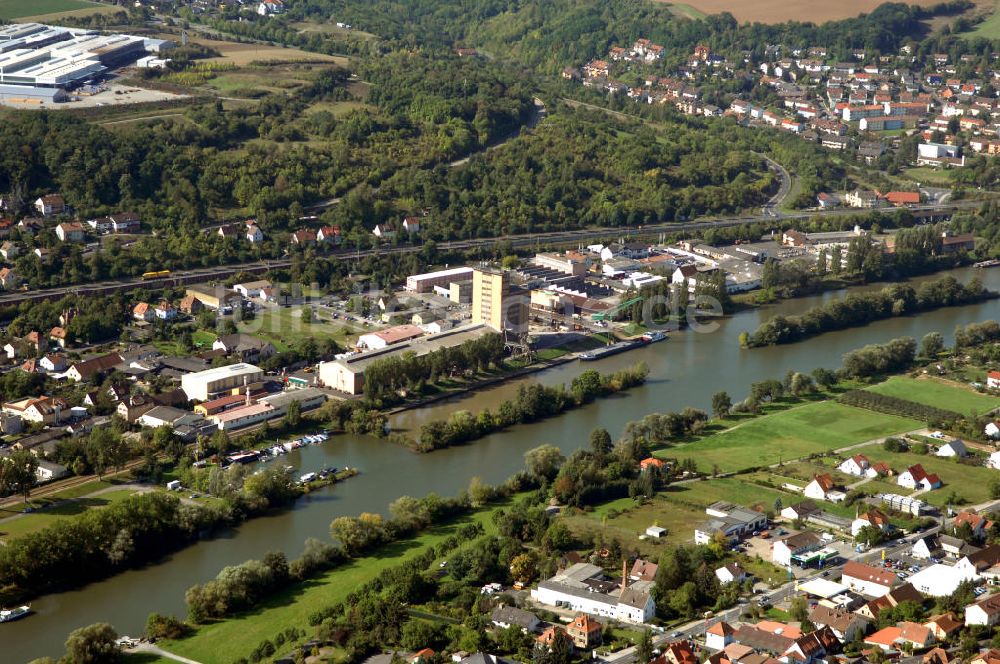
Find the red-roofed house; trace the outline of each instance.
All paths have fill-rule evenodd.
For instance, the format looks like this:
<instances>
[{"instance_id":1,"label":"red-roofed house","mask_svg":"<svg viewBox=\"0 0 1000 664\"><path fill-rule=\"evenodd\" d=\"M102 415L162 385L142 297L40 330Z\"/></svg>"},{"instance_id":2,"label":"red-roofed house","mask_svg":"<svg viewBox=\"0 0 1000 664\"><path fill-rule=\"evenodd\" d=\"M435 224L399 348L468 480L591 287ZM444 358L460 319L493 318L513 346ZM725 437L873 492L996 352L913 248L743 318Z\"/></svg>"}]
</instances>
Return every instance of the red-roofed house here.
<instances>
[{"instance_id":1,"label":"red-roofed house","mask_svg":"<svg viewBox=\"0 0 1000 664\"><path fill-rule=\"evenodd\" d=\"M658 469L662 469L665 464L662 460L654 457L650 457L643 459L640 463L640 470L646 470L647 468L654 467Z\"/></svg>"},{"instance_id":2,"label":"red-roofed house","mask_svg":"<svg viewBox=\"0 0 1000 664\"><path fill-rule=\"evenodd\" d=\"M852 523L851 531L852 535L856 537L861 530L866 527L873 527L883 532L888 531L891 527L889 517L877 508L873 508L858 515Z\"/></svg>"},{"instance_id":3,"label":"red-roofed house","mask_svg":"<svg viewBox=\"0 0 1000 664\"><path fill-rule=\"evenodd\" d=\"M872 597L881 597L889 593L898 578L894 572L880 568L874 567L854 561L849 561L843 567L841 583L858 593Z\"/></svg>"},{"instance_id":4,"label":"red-roofed house","mask_svg":"<svg viewBox=\"0 0 1000 664\"><path fill-rule=\"evenodd\" d=\"M990 371L987 375L986 384L989 389L1000 389L1000 371Z\"/></svg>"},{"instance_id":5,"label":"red-roofed house","mask_svg":"<svg viewBox=\"0 0 1000 664\"><path fill-rule=\"evenodd\" d=\"M834 482L829 474L814 475L814 480L807 485L803 491L803 495L814 500L827 500L829 494L834 490Z\"/></svg>"},{"instance_id":6,"label":"red-roofed house","mask_svg":"<svg viewBox=\"0 0 1000 664\"><path fill-rule=\"evenodd\" d=\"M721 621L709 627L706 631L705 644L710 649L721 650L732 642L735 629L725 621Z\"/></svg>"},{"instance_id":7,"label":"red-roofed house","mask_svg":"<svg viewBox=\"0 0 1000 664\"><path fill-rule=\"evenodd\" d=\"M941 484L940 478L935 474L929 474L924 470L920 464L916 464L900 474L897 480L897 484L906 488L913 489L924 489L929 490L939 488Z\"/></svg>"},{"instance_id":8,"label":"red-roofed house","mask_svg":"<svg viewBox=\"0 0 1000 664\"><path fill-rule=\"evenodd\" d=\"M133 318L141 321L150 322L154 319L155 315L153 308L147 302L139 302L133 309Z\"/></svg>"},{"instance_id":9,"label":"red-roofed house","mask_svg":"<svg viewBox=\"0 0 1000 664\"><path fill-rule=\"evenodd\" d=\"M589 649L601 644L603 625L586 614L580 613L566 627L566 632L575 647L579 649Z\"/></svg>"},{"instance_id":10,"label":"red-roofed house","mask_svg":"<svg viewBox=\"0 0 1000 664\"><path fill-rule=\"evenodd\" d=\"M890 203L896 206L916 205L921 202L920 192L892 191L885 194L885 199Z\"/></svg>"},{"instance_id":11,"label":"red-roofed house","mask_svg":"<svg viewBox=\"0 0 1000 664\"><path fill-rule=\"evenodd\" d=\"M870 461L863 454L857 454L843 461L838 467L839 471L852 476L863 477L870 466Z\"/></svg>"}]
</instances>

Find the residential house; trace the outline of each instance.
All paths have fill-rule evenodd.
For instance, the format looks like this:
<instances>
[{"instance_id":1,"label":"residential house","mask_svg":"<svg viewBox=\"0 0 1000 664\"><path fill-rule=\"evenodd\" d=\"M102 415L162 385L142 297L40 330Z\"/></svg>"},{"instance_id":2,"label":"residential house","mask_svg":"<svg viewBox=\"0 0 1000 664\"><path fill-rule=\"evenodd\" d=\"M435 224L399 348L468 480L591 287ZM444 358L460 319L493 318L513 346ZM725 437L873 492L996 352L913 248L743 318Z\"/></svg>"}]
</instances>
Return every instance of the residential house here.
<instances>
[{"instance_id":1,"label":"residential house","mask_svg":"<svg viewBox=\"0 0 1000 664\"><path fill-rule=\"evenodd\" d=\"M39 361L39 365L46 373L53 373L65 371L68 366L68 361L66 356L60 353L48 353Z\"/></svg>"},{"instance_id":2,"label":"residential house","mask_svg":"<svg viewBox=\"0 0 1000 664\"><path fill-rule=\"evenodd\" d=\"M68 340L66 328L61 326L55 326L50 330L49 339L51 341L60 348L66 348Z\"/></svg>"},{"instance_id":3,"label":"residential house","mask_svg":"<svg viewBox=\"0 0 1000 664\"><path fill-rule=\"evenodd\" d=\"M967 553L953 566L958 570L964 573L970 577L977 577L983 574L988 570L1000 564L1000 544L991 544L982 548Z\"/></svg>"},{"instance_id":4,"label":"residential house","mask_svg":"<svg viewBox=\"0 0 1000 664\"><path fill-rule=\"evenodd\" d=\"M339 244L341 241L341 231L339 226L326 226L319 229L317 233L317 241L323 243L328 243Z\"/></svg>"},{"instance_id":5,"label":"residential house","mask_svg":"<svg viewBox=\"0 0 1000 664\"><path fill-rule=\"evenodd\" d=\"M932 632L937 641L942 641L950 639L957 634L963 628L963 621L956 618L954 614L950 613L933 616L924 623Z\"/></svg>"},{"instance_id":6,"label":"residential house","mask_svg":"<svg viewBox=\"0 0 1000 664\"><path fill-rule=\"evenodd\" d=\"M135 213L127 212L112 214L110 218L111 224L111 232L118 234L134 233L140 231L141 223L140 217Z\"/></svg>"},{"instance_id":7,"label":"residential house","mask_svg":"<svg viewBox=\"0 0 1000 664\"><path fill-rule=\"evenodd\" d=\"M737 562L731 562L715 570L715 574L721 584L726 584L735 582L740 583L747 578L747 571Z\"/></svg>"},{"instance_id":8,"label":"residential house","mask_svg":"<svg viewBox=\"0 0 1000 664\"><path fill-rule=\"evenodd\" d=\"M396 235L395 227L389 223L384 224L377 224L373 230L373 234L380 239L385 240L393 239Z\"/></svg>"},{"instance_id":9,"label":"residential house","mask_svg":"<svg viewBox=\"0 0 1000 664\"><path fill-rule=\"evenodd\" d=\"M224 239L235 239L243 236L243 230L240 224L234 224L224 224L218 227L216 234Z\"/></svg>"},{"instance_id":10,"label":"residential house","mask_svg":"<svg viewBox=\"0 0 1000 664\"><path fill-rule=\"evenodd\" d=\"M63 197L58 194L47 194L37 199L34 204L35 209L44 217L47 217L62 214L65 210L66 206Z\"/></svg>"},{"instance_id":11,"label":"residential house","mask_svg":"<svg viewBox=\"0 0 1000 664\"><path fill-rule=\"evenodd\" d=\"M878 195L873 191L857 189L844 195L844 202L851 207L858 208L873 208L878 206Z\"/></svg>"},{"instance_id":12,"label":"residential house","mask_svg":"<svg viewBox=\"0 0 1000 664\"><path fill-rule=\"evenodd\" d=\"M178 308L183 314L192 315L199 313L204 307L201 301L197 299L194 295L188 294L178 302Z\"/></svg>"},{"instance_id":13,"label":"residential house","mask_svg":"<svg viewBox=\"0 0 1000 664\"><path fill-rule=\"evenodd\" d=\"M644 471L650 468L654 468L661 471L665 466L665 462L659 458L653 457L648 457L640 461L640 470Z\"/></svg>"},{"instance_id":14,"label":"residential house","mask_svg":"<svg viewBox=\"0 0 1000 664\"><path fill-rule=\"evenodd\" d=\"M123 419L130 424L136 423L138 419L158 405L152 398L146 395L136 395L120 400L116 407L116 413Z\"/></svg>"},{"instance_id":15,"label":"residential house","mask_svg":"<svg viewBox=\"0 0 1000 664\"><path fill-rule=\"evenodd\" d=\"M557 625L550 625L544 629L536 639L536 647L543 647L550 651L557 638L563 637L564 639L569 640L564 627Z\"/></svg>"},{"instance_id":16,"label":"residential house","mask_svg":"<svg viewBox=\"0 0 1000 664\"><path fill-rule=\"evenodd\" d=\"M416 233L420 231L420 223L419 218L411 216L405 217L402 223L403 228L408 234L412 234Z\"/></svg>"},{"instance_id":17,"label":"residential house","mask_svg":"<svg viewBox=\"0 0 1000 664\"><path fill-rule=\"evenodd\" d=\"M956 457L963 458L968 456L968 451L963 440L955 439L939 447L935 454L937 457Z\"/></svg>"},{"instance_id":18,"label":"residential house","mask_svg":"<svg viewBox=\"0 0 1000 664\"><path fill-rule=\"evenodd\" d=\"M916 464L900 474L897 479L897 485L910 489L922 489L929 490L939 488L942 484L940 478L935 474L928 474L920 464Z\"/></svg>"},{"instance_id":19,"label":"residential house","mask_svg":"<svg viewBox=\"0 0 1000 664\"><path fill-rule=\"evenodd\" d=\"M952 527L956 529L964 525L969 525L973 539L983 540L987 534L987 530L991 527L993 522L981 515L971 511L963 510L957 514L952 522Z\"/></svg>"},{"instance_id":20,"label":"residential house","mask_svg":"<svg viewBox=\"0 0 1000 664\"><path fill-rule=\"evenodd\" d=\"M815 475L813 481L808 484L803 491L803 495L814 500L828 500L832 502L838 502L837 498L843 499L843 492L836 491L834 482L832 478L829 474L823 474L821 475Z\"/></svg>"},{"instance_id":21,"label":"residential house","mask_svg":"<svg viewBox=\"0 0 1000 664\"><path fill-rule=\"evenodd\" d=\"M135 320L146 322L152 322L156 316L153 309L147 302L140 302L134 306L132 315Z\"/></svg>"},{"instance_id":22,"label":"residential house","mask_svg":"<svg viewBox=\"0 0 1000 664\"><path fill-rule=\"evenodd\" d=\"M59 423L70 415L70 407L68 402L60 397L44 396L40 397L28 397L16 401L3 403L2 410L5 414L19 417L24 421L52 425Z\"/></svg>"},{"instance_id":23,"label":"residential house","mask_svg":"<svg viewBox=\"0 0 1000 664\"><path fill-rule=\"evenodd\" d=\"M316 244L317 236L316 232L310 229L302 229L292 233L291 238L292 243L299 246L306 246Z\"/></svg>"},{"instance_id":24,"label":"residential house","mask_svg":"<svg viewBox=\"0 0 1000 664\"><path fill-rule=\"evenodd\" d=\"M902 644L907 644L914 649L922 649L934 642L933 632L927 627L918 623L910 622L901 622L894 626L887 627L866 638L865 643L871 645L875 645L887 651L895 649Z\"/></svg>"},{"instance_id":25,"label":"residential house","mask_svg":"<svg viewBox=\"0 0 1000 664\"><path fill-rule=\"evenodd\" d=\"M935 647L924 654L922 658L921 664L951 664L951 662L956 661L948 651L941 647Z\"/></svg>"},{"instance_id":26,"label":"residential house","mask_svg":"<svg viewBox=\"0 0 1000 664\"><path fill-rule=\"evenodd\" d=\"M818 628L829 627L840 640L844 642L853 641L858 634L864 634L871 623L871 619L858 613L848 611L840 607L832 608L822 604L818 604L812 608L808 619Z\"/></svg>"},{"instance_id":27,"label":"residential house","mask_svg":"<svg viewBox=\"0 0 1000 664\"><path fill-rule=\"evenodd\" d=\"M90 381L111 372L116 367L122 363L122 359L120 355L116 353L111 353L83 361L74 363L67 372L67 377L77 382Z\"/></svg>"},{"instance_id":28,"label":"residential house","mask_svg":"<svg viewBox=\"0 0 1000 664\"><path fill-rule=\"evenodd\" d=\"M720 621L707 629L705 637L705 644L707 648L714 650L722 650L733 642L733 636L736 631L731 625L724 621Z\"/></svg>"},{"instance_id":29,"label":"residential house","mask_svg":"<svg viewBox=\"0 0 1000 664\"><path fill-rule=\"evenodd\" d=\"M0 246L0 255L6 260L11 261L20 255L20 250L17 244L10 241L4 241Z\"/></svg>"},{"instance_id":30,"label":"residential house","mask_svg":"<svg viewBox=\"0 0 1000 664\"><path fill-rule=\"evenodd\" d=\"M815 503L807 500L803 501L782 509L781 516L792 521L805 519L811 514L817 513L821 511Z\"/></svg>"},{"instance_id":31,"label":"residential house","mask_svg":"<svg viewBox=\"0 0 1000 664\"><path fill-rule=\"evenodd\" d=\"M991 648L991 649L974 656L968 660L970 664L1000 664L1000 649Z\"/></svg>"},{"instance_id":32,"label":"residential house","mask_svg":"<svg viewBox=\"0 0 1000 664\"><path fill-rule=\"evenodd\" d=\"M155 308L154 312L156 319L166 321L174 320L178 315L178 310L173 305L166 301L161 301Z\"/></svg>"},{"instance_id":33,"label":"residential house","mask_svg":"<svg viewBox=\"0 0 1000 664\"><path fill-rule=\"evenodd\" d=\"M965 626L977 625L992 627L1000 623L1000 594L989 595L970 605L965 608Z\"/></svg>"},{"instance_id":34,"label":"residential house","mask_svg":"<svg viewBox=\"0 0 1000 664\"><path fill-rule=\"evenodd\" d=\"M881 597L889 592L899 579L893 571L867 565L854 561L848 561L843 567L841 583L858 593L872 597Z\"/></svg>"},{"instance_id":35,"label":"residential house","mask_svg":"<svg viewBox=\"0 0 1000 664\"><path fill-rule=\"evenodd\" d=\"M61 223L56 226L55 233L59 240L63 242L82 242L85 237L85 230L83 224L74 221Z\"/></svg>"},{"instance_id":36,"label":"residential house","mask_svg":"<svg viewBox=\"0 0 1000 664\"><path fill-rule=\"evenodd\" d=\"M864 477L871 464L867 457L861 454L857 454L843 461L838 467L839 471L846 474L859 477Z\"/></svg>"},{"instance_id":37,"label":"residential house","mask_svg":"<svg viewBox=\"0 0 1000 664\"><path fill-rule=\"evenodd\" d=\"M580 649L591 649L601 644L603 625L586 614L581 613L576 615L574 619L566 626L566 632L575 648Z\"/></svg>"},{"instance_id":38,"label":"residential house","mask_svg":"<svg viewBox=\"0 0 1000 664\"><path fill-rule=\"evenodd\" d=\"M1000 371L989 371L986 378L986 385L988 389L1000 389Z\"/></svg>"},{"instance_id":39,"label":"residential house","mask_svg":"<svg viewBox=\"0 0 1000 664\"><path fill-rule=\"evenodd\" d=\"M246 229L246 240L252 244L260 243L264 241L265 237L259 226L255 223L248 222Z\"/></svg>"},{"instance_id":40,"label":"residential house","mask_svg":"<svg viewBox=\"0 0 1000 664\"><path fill-rule=\"evenodd\" d=\"M880 510L876 508L872 508L862 513L858 514L852 523L851 528L852 536L857 537L863 528L869 527L878 529L879 531L886 532L891 529L891 525L889 517Z\"/></svg>"},{"instance_id":41,"label":"residential house","mask_svg":"<svg viewBox=\"0 0 1000 664\"><path fill-rule=\"evenodd\" d=\"M13 267L0 268L0 287L6 290L10 290L15 288L19 285L20 280Z\"/></svg>"},{"instance_id":42,"label":"residential house","mask_svg":"<svg viewBox=\"0 0 1000 664\"><path fill-rule=\"evenodd\" d=\"M692 648L690 641L685 640L670 643L665 646L660 656L652 660L651 664L698 664L699 660Z\"/></svg>"},{"instance_id":43,"label":"residential house","mask_svg":"<svg viewBox=\"0 0 1000 664\"><path fill-rule=\"evenodd\" d=\"M634 562L628 577L632 581L654 581L658 568L656 563L639 558L638 557Z\"/></svg>"},{"instance_id":44,"label":"residential house","mask_svg":"<svg viewBox=\"0 0 1000 664\"><path fill-rule=\"evenodd\" d=\"M220 350L229 355L234 355L238 357L244 362L255 363L273 356L276 350L273 344L248 334L239 333L220 336L212 345L213 350Z\"/></svg>"},{"instance_id":45,"label":"residential house","mask_svg":"<svg viewBox=\"0 0 1000 664\"><path fill-rule=\"evenodd\" d=\"M516 607L501 605L494 609L491 615L491 623L503 629L507 629L513 627L519 627L524 634L537 632L541 622L533 613Z\"/></svg>"},{"instance_id":46,"label":"residential house","mask_svg":"<svg viewBox=\"0 0 1000 664\"><path fill-rule=\"evenodd\" d=\"M282 0L260 0L257 6L257 13L261 16L270 16L283 13L285 9L284 4Z\"/></svg>"}]
</instances>

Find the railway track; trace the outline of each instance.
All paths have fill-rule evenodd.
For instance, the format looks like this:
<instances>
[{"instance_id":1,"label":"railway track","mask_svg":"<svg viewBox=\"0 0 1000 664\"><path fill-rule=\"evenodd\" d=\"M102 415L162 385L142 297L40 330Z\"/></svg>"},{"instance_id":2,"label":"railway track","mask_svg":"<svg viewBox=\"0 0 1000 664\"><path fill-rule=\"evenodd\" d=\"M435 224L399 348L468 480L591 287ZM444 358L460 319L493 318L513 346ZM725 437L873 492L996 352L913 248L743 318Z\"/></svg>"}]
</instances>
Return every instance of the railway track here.
<instances>
[{"instance_id":1,"label":"railway track","mask_svg":"<svg viewBox=\"0 0 1000 664\"><path fill-rule=\"evenodd\" d=\"M447 241L438 244L439 248L446 250L463 250L487 247L503 242L519 248L562 244L567 245L622 236L652 236L661 233L689 232L714 228L724 228L753 223L775 223L844 214L842 210L814 211L799 213L774 213L770 215L750 215L704 219L695 221L653 224L632 228L594 228ZM228 277L239 272L254 275L263 274L272 270L288 268L293 264L291 259L262 260L211 267L174 271L168 277L146 280L139 277L21 292L0 293L0 308L27 302L57 299L68 294L99 295L142 288L156 288L205 282ZM353 251L340 249L324 256L324 260L349 261L378 255L411 253L422 250L422 245L406 245ZM910 208L915 215L947 217L956 211L978 207L981 201L960 201Z\"/></svg>"}]
</instances>

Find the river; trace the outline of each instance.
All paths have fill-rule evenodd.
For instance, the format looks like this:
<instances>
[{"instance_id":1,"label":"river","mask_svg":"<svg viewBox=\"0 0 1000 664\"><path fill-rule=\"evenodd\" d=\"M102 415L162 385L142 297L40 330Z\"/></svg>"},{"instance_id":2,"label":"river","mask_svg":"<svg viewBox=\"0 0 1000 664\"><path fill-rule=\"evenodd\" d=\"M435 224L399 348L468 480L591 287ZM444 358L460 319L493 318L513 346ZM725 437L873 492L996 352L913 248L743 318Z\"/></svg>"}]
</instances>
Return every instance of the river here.
<instances>
[{"instance_id":1,"label":"river","mask_svg":"<svg viewBox=\"0 0 1000 664\"><path fill-rule=\"evenodd\" d=\"M292 510L250 521L223 535L174 553L160 562L81 589L40 598L31 604L37 613L26 620L0 626L0 661L21 663L40 656L60 656L66 635L73 629L98 621L110 622L122 634L139 634L151 610L184 616L184 589L214 577L222 568L278 549L296 557L308 537L327 538L329 522L337 516L386 511L388 504L401 495L421 496L431 492L454 496L476 475L491 483L498 483L522 467L524 451L548 442L568 452L587 444L590 430L601 425L617 436L625 423L652 412L678 410L686 406L709 409L713 393L726 388L736 400L744 396L752 381L781 376L788 370L809 371L820 366L836 368L845 352L860 346L906 335L918 338L930 331L940 331L950 344L954 327L1000 316L997 301L877 322L862 328L831 333L797 344L750 350L739 349L736 336L775 314L793 315L846 293L842 291L786 301L760 309L745 311L720 321L715 333L679 332L666 341L589 364L603 373L641 361L651 368L646 385L542 423L516 427L465 446L418 455L376 439L360 436L335 436L322 445L303 448L283 457L283 461L307 471L331 465L358 467L361 475L303 498ZM482 410L513 394L520 382L566 383L581 370L579 363L569 364L431 407L400 413L392 418L393 428L414 429L429 419L443 418L456 409ZM963 282L977 274L989 288L1000 291L1000 269L982 270L967 268L952 273Z\"/></svg>"}]
</instances>

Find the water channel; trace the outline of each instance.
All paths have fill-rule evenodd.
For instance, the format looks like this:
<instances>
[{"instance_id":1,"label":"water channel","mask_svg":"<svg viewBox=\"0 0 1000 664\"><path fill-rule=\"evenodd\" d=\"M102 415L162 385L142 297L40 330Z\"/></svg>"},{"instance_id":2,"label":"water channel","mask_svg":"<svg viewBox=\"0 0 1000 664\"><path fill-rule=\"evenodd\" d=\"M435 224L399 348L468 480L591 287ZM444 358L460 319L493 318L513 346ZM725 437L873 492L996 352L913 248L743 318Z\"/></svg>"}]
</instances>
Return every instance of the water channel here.
<instances>
[{"instance_id":1,"label":"water channel","mask_svg":"<svg viewBox=\"0 0 1000 664\"><path fill-rule=\"evenodd\" d=\"M664 412L690 406L708 409L714 392L726 388L735 399L744 397L751 381L782 376L789 369L808 371L820 366L836 368L843 353L860 346L906 335L918 338L929 331L940 331L949 343L956 326L1000 316L1000 305L997 301L883 321L862 328L827 334L803 343L749 351L738 348L737 335L777 313L793 315L846 293L842 291L788 301L721 320L715 333L675 332L669 340L595 362L588 366L606 372L641 361L651 368L648 383L623 395L598 402L567 416L502 432L467 446L418 455L378 440L360 436L335 436L324 444L295 450L280 461L308 471L332 465L358 467L363 474L300 500L294 509L251 521L226 534L191 546L157 563L74 591L39 598L31 603L37 614L19 622L0 625L0 662L25 662L35 657L61 655L65 638L71 630L98 621L111 622L120 633L137 635L151 610L184 616L184 589L214 577L221 568L279 549L297 557L307 537L326 538L332 518L364 512L385 512L389 502L402 495L455 494L476 474L492 484L501 481L522 467L524 452L542 443L553 443L568 452L586 444L591 429L602 425L616 436L627 422L653 412ZM547 384L568 383L582 368L575 362L454 400L394 416L393 428L416 429L425 420L443 418L456 409L478 411L514 394L520 381L537 381ZM982 270L967 268L952 272L962 282L978 275L990 289L1000 290L1000 269Z\"/></svg>"}]
</instances>

